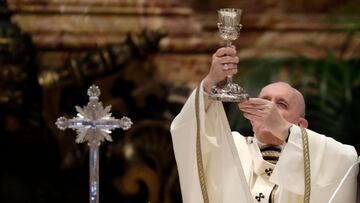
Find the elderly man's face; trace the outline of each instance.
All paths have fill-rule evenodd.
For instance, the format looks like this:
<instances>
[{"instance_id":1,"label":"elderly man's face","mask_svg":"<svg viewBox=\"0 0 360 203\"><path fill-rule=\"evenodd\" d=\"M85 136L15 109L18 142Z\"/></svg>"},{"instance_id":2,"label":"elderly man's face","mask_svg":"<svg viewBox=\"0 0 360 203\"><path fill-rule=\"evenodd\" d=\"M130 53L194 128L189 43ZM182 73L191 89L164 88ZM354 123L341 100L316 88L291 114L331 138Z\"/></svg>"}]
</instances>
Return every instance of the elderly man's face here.
<instances>
[{"instance_id":1,"label":"elderly man's face","mask_svg":"<svg viewBox=\"0 0 360 203\"><path fill-rule=\"evenodd\" d=\"M302 117L304 105L301 101L303 99L300 93L287 84L282 82L277 82L279 83L274 83L267 86L263 88L259 95L259 99L260 98L271 101L275 104L281 116L286 120L291 123L298 125ZM262 124L252 121L251 123L255 134L258 140L265 142L269 142L269 139L276 139Z\"/></svg>"}]
</instances>

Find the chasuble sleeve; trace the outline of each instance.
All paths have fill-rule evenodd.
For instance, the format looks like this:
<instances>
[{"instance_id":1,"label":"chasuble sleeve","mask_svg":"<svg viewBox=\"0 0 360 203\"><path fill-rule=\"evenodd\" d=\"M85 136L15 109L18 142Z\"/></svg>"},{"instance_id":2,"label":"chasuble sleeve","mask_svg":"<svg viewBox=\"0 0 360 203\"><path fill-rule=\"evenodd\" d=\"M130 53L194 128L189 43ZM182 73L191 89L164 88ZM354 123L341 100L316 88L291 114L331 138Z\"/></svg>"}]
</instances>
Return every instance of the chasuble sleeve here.
<instances>
[{"instance_id":1,"label":"chasuble sleeve","mask_svg":"<svg viewBox=\"0 0 360 203\"><path fill-rule=\"evenodd\" d=\"M198 176L197 172L196 151L196 130L195 107L195 92L193 92L187 101L184 105L181 111L173 121L170 128L172 139L174 152L177 165L182 196L183 203L194 203L203 202L203 200Z\"/></svg>"},{"instance_id":2,"label":"chasuble sleeve","mask_svg":"<svg viewBox=\"0 0 360 203\"><path fill-rule=\"evenodd\" d=\"M309 143L310 164L311 176L311 192L310 201L314 203L327 203L343 177L351 165L356 162L357 158L356 150L351 146L343 144L329 137L317 133L310 130L306 130L308 135ZM282 152L273 173L270 178L270 180L286 191L300 195L304 195L304 168L303 147L300 127L293 125L290 132L289 139ZM355 203L356 195L357 179L358 167L355 168L347 179L341 189L337 194L333 202L340 202ZM285 191L282 198L285 199L286 193Z\"/></svg>"},{"instance_id":3,"label":"chasuble sleeve","mask_svg":"<svg viewBox=\"0 0 360 203\"><path fill-rule=\"evenodd\" d=\"M231 150L232 146L229 146L228 140L226 140L225 135L231 135L231 132L224 109L221 102L208 100L207 96L201 84L198 97L199 107L199 126L197 126L197 122L195 110L196 104L196 95L195 90L189 97L181 111L173 121L171 125L171 133L173 142L173 146L179 174L181 190L184 203L198 203L203 201L198 172L198 161L196 156L197 150L196 140L197 132L197 127L199 127L199 132L201 143L201 150L203 166L208 194L210 202L222 203L235 202L243 199L242 203L250 203L249 198L246 180L239 175L238 165L234 159L234 155Z\"/></svg>"},{"instance_id":4,"label":"chasuble sleeve","mask_svg":"<svg viewBox=\"0 0 360 203\"><path fill-rule=\"evenodd\" d=\"M172 122L171 129L172 141L179 174L181 190L184 203L194 203L203 202L198 172L196 153L196 136L197 124L195 111L196 97L195 99L196 90L194 90L184 105L181 111ZM207 176L217 171L217 166L212 160L214 157L209 154L215 154L215 160L218 154L211 152L218 151L221 135L227 131L231 133L228 125L223 125L224 121L220 121L224 118L225 114L221 102L209 101L201 85L199 92L199 109L201 149L204 168ZM210 186L209 190L215 190L219 185L214 183L218 176L213 176L208 178L206 183ZM216 191L210 193L210 199L216 199L216 202L220 198ZM224 114L221 116L218 114Z\"/></svg>"}]
</instances>

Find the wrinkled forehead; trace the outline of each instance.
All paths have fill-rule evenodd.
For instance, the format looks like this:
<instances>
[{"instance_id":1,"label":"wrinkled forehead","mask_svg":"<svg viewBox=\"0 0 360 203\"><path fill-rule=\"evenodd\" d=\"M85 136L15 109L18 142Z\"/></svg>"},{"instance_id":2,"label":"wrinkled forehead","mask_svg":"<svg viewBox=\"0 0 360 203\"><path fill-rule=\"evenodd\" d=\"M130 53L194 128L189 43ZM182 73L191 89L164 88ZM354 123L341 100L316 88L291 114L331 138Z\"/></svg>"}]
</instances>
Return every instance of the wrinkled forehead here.
<instances>
[{"instance_id":1,"label":"wrinkled forehead","mask_svg":"<svg viewBox=\"0 0 360 203\"><path fill-rule=\"evenodd\" d=\"M304 98L300 92L288 84L283 82L277 82L266 86L262 89L259 95L259 99L260 98L271 100L275 99L275 101L279 100L283 100L287 102L291 108L289 109L292 109L299 113L299 116L304 117L305 115L305 103Z\"/></svg>"},{"instance_id":2,"label":"wrinkled forehead","mask_svg":"<svg viewBox=\"0 0 360 203\"><path fill-rule=\"evenodd\" d=\"M280 98L288 100L288 101L292 99L294 95L295 91L296 90L289 85L289 84L281 82L276 82L278 83L273 83L266 86L262 89L258 97L263 98Z\"/></svg>"}]
</instances>

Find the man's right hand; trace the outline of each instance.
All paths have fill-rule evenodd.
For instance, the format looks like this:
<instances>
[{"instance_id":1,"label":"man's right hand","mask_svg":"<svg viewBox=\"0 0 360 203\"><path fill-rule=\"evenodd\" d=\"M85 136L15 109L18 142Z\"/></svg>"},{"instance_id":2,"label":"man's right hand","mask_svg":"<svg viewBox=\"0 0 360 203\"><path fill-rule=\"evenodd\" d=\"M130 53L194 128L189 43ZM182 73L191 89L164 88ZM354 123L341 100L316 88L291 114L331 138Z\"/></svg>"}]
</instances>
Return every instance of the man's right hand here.
<instances>
[{"instance_id":1,"label":"man's right hand","mask_svg":"<svg viewBox=\"0 0 360 203\"><path fill-rule=\"evenodd\" d=\"M209 72L205 78L204 79L203 84L205 92L210 93L211 89L211 87L217 84L223 80L229 75L233 75L237 73L237 65L240 59L236 56L237 54L235 47L222 47L224 48L220 48L213 54L212 59L211 67ZM224 65L227 64L226 66Z\"/></svg>"}]
</instances>

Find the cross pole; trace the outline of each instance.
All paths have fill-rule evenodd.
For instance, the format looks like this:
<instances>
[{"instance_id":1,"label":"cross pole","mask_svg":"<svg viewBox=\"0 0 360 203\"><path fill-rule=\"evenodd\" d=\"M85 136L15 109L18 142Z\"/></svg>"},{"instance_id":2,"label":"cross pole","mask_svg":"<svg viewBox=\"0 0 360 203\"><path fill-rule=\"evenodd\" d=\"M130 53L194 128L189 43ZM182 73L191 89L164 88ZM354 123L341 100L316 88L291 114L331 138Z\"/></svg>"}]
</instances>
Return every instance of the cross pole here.
<instances>
[{"instance_id":1,"label":"cross pole","mask_svg":"<svg viewBox=\"0 0 360 203\"><path fill-rule=\"evenodd\" d=\"M70 119L63 117L58 118L55 124L60 130L64 130L68 128L76 130L77 132L76 142L79 143L87 142L90 148L89 155L89 179L90 177L89 188L90 192L89 197L89 203L99 203L99 147L102 141L112 141L112 137L110 135L112 131L110 131L120 127L124 130L128 130L131 126L133 124L129 118L124 116L120 119L116 119L110 114L111 106L103 107L102 102L98 102L101 93L98 86L93 85L88 89L87 93L89 97L89 101L87 105L82 108L78 106L74 106L78 112L77 117Z\"/></svg>"}]
</instances>

